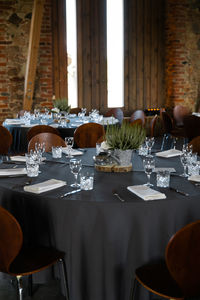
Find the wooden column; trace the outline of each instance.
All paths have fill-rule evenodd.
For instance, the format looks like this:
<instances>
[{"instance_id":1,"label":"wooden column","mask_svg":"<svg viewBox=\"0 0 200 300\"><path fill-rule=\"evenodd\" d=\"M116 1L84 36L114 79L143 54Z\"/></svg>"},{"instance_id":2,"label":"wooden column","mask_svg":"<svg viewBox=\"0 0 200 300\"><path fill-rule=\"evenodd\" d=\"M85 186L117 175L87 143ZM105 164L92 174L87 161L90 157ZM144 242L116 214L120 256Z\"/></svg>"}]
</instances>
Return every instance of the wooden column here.
<instances>
[{"instance_id":1,"label":"wooden column","mask_svg":"<svg viewBox=\"0 0 200 300\"><path fill-rule=\"evenodd\" d=\"M32 99L34 91L35 76L36 72L37 62L38 52L40 37L40 33L42 21L44 5L45 0L35 0L34 3L31 22L30 34L28 51L25 77L24 98L23 109L27 110L31 110L32 106Z\"/></svg>"}]
</instances>

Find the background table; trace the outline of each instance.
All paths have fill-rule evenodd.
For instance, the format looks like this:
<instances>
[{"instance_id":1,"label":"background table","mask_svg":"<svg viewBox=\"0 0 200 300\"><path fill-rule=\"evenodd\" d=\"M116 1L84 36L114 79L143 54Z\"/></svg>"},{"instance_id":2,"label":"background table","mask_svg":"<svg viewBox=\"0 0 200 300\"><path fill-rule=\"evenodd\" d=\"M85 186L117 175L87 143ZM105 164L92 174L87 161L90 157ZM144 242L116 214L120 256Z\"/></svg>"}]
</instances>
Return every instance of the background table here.
<instances>
[{"instance_id":1,"label":"background table","mask_svg":"<svg viewBox=\"0 0 200 300\"><path fill-rule=\"evenodd\" d=\"M195 186L186 179L179 176L171 176L171 185L189 193L189 197L183 196L167 189L158 189L166 193L167 198L163 200L144 201L127 190L127 186L145 183L147 179L142 169L141 158L135 154L133 162L133 172L125 173L104 173L95 171L92 167L83 167L94 172L95 179L94 184L94 190L81 192L62 199L58 196L71 189L69 185L74 179L70 172L68 164L49 162L41 165L39 177L32 179L34 183L52 178L67 179L68 186L38 195L24 192L21 185L27 181L27 177L9 178L0 178L0 203L16 216L22 226L26 242L40 241L43 245L53 245L66 252L66 262L69 282L70 300L129 300L131 284L135 268L147 262L164 256L165 248L171 236L178 230L185 225L200 218L200 207L199 194L200 188ZM177 171L182 172L178 157L169 159L156 158L156 166L176 167ZM91 164L95 149L88 149L82 157L83 164ZM138 287L135 300L149 299L149 293ZM115 188L125 200L123 204L111 192ZM151 180L155 185L155 173ZM9 167L3 163L0 167ZM64 156L63 161L68 162Z\"/></svg>"}]
</instances>

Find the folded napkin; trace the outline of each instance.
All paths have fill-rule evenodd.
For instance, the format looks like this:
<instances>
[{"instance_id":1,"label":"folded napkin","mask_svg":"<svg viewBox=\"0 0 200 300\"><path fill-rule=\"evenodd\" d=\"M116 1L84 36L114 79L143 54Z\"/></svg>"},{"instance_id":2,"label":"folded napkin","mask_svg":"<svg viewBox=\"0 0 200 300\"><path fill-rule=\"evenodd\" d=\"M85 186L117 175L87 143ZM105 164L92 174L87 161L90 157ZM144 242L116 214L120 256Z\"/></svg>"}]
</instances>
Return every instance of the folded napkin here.
<instances>
[{"instance_id":1,"label":"folded napkin","mask_svg":"<svg viewBox=\"0 0 200 300\"><path fill-rule=\"evenodd\" d=\"M19 125L24 124L24 121L20 119L7 119L6 118L5 123L9 125L9 124L12 125Z\"/></svg>"},{"instance_id":2,"label":"folded napkin","mask_svg":"<svg viewBox=\"0 0 200 300\"><path fill-rule=\"evenodd\" d=\"M118 119L117 119L113 117L104 117L102 121L99 123L103 125L110 124L115 124L119 122Z\"/></svg>"},{"instance_id":3,"label":"folded napkin","mask_svg":"<svg viewBox=\"0 0 200 300\"><path fill-rule=\"evenodd\" d=\"M169 150L156 153L156 156L160 157L167 158L178 156L182 154L182 151L174 149L171 149Z\"/></svg>"},{"instance_id":4,"label":"folded napkin","mask_svg":"<svg viewBox=\"0 0 200 300\"><path fill-rule=\"evenodd\" d=\"M55 189L56 189L65 185L66 185L66 182L64 181L59 180L55 179L51 179L37 184L26 186L24 186L24 191L38 194Z\"/></svg>"},{"instance_id":5,"label":"folded napkin","mask_svg":"<svg viewBox=\"0 0 200 300\"><path fill-rule=\"evenodd\" d=\"M59 124L57 123L53 123L51 124L48 125L54 128L58 128Z\"/></svg>"},{"instance_id":6,"label":"folded napkin","mask_svg":"<svg viewBox=\"0 0 200 300\"><path fill-rule=\"evenodd\" d=\"M169 171L171 174L171 172L175 172L177 171L173 168L161 167L157 168L156 169L155 167L154 172L165 171Z\"/></svg>"},{"instance_id":7,"label":"folded napkin","mask_svg":"<svg viewBox=\"0 0 200 300\"><path fill-rule=\"evenodd\" d=\"M11 156L10 159L12 161L26 162L26 157L24 156ZM46 160L46 157L42 157L41 160L42 161Z\"/></svg>"},{"instance_id":8,"label":"folded napkin","mask_svg":"<svg viewBox=\"0 0 200 300\"><path fill-rule=\"evenodd\" d=\"M23 127L28 128L33 127L37 125L41 125L38 123L37 124L36 123L32 124L25 124L20 126Z\"/></svg>"},{"instance_id":9,"label":"folded napkin","mask_svg":"<svg viewBox=\"0 0 200 300\"><path fill-rule=\"evenodd\" d=\"M188 180L193 181L200 182L200 175L193 175L189 177L188 176Z\"/></svg>"},{"instance_id":10,"label":"folded napkin","mask_svg":"<svg viewBox=\"0 0 200 300\"><path fill-rule=\"evenodd\" d=\"M141 198L146 201L151 200L165 199L166 197L164 193L161 193L148 187L149 186L141 185L136 185L134 186L128 186L127 189Z\"/></svg>"},{"instance_id":11,"label":"folded napkin","mask_svg":"<svg viewBox=\"0 0 200 300\"><path fill-rule=\"evenodd\" d=\"M83 151L75 150L77 149L72 149L71 151L71 155L74 156L83 155ZM67 147L62 147L62 151L64 154L68 154L68 152Z\"/></svg>"},{"instance_id":12,"label":"folded napkin","mask_svg":"<svg viewBox=\"0 0 200 300\"><path fill-rule=\"evenodd\" d=\"M15 176L27 174L27 172L25 168L18 168L14 169L0 169L0 176L9 176L7 177L11 176Z\"/></svg>"}]
</instances>

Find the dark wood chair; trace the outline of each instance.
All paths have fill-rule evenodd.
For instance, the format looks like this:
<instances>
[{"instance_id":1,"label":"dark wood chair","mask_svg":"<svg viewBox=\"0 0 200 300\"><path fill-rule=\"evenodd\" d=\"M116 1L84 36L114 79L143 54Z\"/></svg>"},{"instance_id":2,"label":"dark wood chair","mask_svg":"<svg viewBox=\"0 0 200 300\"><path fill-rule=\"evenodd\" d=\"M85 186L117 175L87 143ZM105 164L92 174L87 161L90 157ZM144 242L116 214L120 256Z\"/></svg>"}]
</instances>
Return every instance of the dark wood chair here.
<instances>
[{"instance_id":1,"label":"dark wood chair","mask_svg":"<svg viewBox=\"0 0 200 300\"><path fill-rule=\"evenodd\" d=\"M109 110L108 110L105 115L105 117L110 117L112 116L119 120L119 123L122 124L124 116L124 114L121 108L113 108Z\"/></svg>"},{"instance_id":2,"label":"dark wood chair","mask_svg":"<svg viewBox=\"0 0 200 300\"><path fill-rule=\"evenodd\" d=\"M184 117L191 114L191 112L189 108L181 105L176 105L173 110L173 115L175 122L176 126L181 127L183 127L183 121Z\"/></svg>"},{"instance_id":3,"label":"dark wood chair","mask_svg":"<svg viewBox=\"0 0 200 300\"><path fill-rule=\"evenodd\" d=\"M45 143L45 151L47 152L51 152L52 150L52 146L59 146L66 147L65 141L58 135L53 133L47 132L42 132L44 133L40 133L32 137L28 144L28 151L29 153L32 148L34 151L35 147L35 143Z\"/></svg>"},{"instance_id":4,"label":"dark wood chair","mask_svg":"<svg viewBox=\"0 0 200 300\"><path fill-rule=\"evenodd\" d=\"M133 112L130 118L130 123L134 122L136 120L141 119L142 121L142 125L145 126L145 114L143 110L137 110Z\"/></svg>"},{"instance_id":5,"label":"dark wood chair","mask_svg":"<svg viewBox=\"0 0 200 300\"><path fill-rule=\"evenodd\" d=\"M200 155L200 136L198 136L194 138L189 142L189 146L191 146L192 144L192 149L193 153L198 153L196 154Z\"/></svg>"},{"instance_id":6,"label":"dark wood chair","mask_svg":"<svg viewBox=\"0 0 200 300\"><path fill-rule=\"evenodd\" d=\"M156 135L155 131L156 125L157 119L158 121L158 115L156 115L151 119L150 124L150 135L151 137L155 137Z\"/></svg>"},{"instance_id":7,"label":"dark wood chair","mask_svg":"<svg viewBox=\"0 0 200 300\"><path fill-rule=\"evenodd\" d=\"M56 134L60 136L60 135L59 131L55 128L48 125L37 125L32 127L28 130L27 134L27 138L29 142L32 138L34 136L40 133L47 132Z\"/></svg>"},{"instance_id":8,"label":"dark wood chair","mask_svg":"<svg viewBox=\"0 0 200 300\"><path fill-rule=\"evenodd\" d=\"M12 143L13 139L12 135L7 128L6 128L2 126L0 126L0 154L3 155L8 155L10 147Z\"/></svg>"},{"instance_id":9,"label":"dark wood chair","mask_svg":"<svg viewBox=\"0 0 200 300\"><path fill-rule=\"evenodd\" d=\"M187 138L189 143L194 137L200 136L200 117L193 115L187 115L189 116L185 116L183 120L183 126L185 135Z\"/></svg>"},{"instance_id":10,"label":"dark wood chair","mask_svg":"<svg viewBox=\"0 0 200 300\"><path fill-rule=\"evenodd\" d=\"M46 247L34 245L27 247L23 244L23 233L20 225L13 215L8 212L7 210L0 206L0 272L2 272L16 277L18 284L18 290L19 300L23 300L23 294L22 277L28 275L31 283L32 275L45 269L53 265L58 262L62 263L62 269L64 277L64 283L66 295L66 299L68 299L68 289L66 271L65 267L64 258L65 253L54 248L50 247Z\"/></svg>"},{"instance_id":11,"label":"dark wood chair","mask_svg":"<svg viewBox=\"0 0 200 300\"><path fill-rule=\"evenodd\" d=\"M131 126L138 125L143 126L143 121L141 119L137 119L131 122L130 123Z\"/></svg>"},{"instance_id":12,"label":"dark wood chair","mask_svg":"<svg viewBox=\"0 0 200 300\"><path fill-rule=\"evenodd\" d=\"M79 114L77 113L81 112L81 108L77 107L78 108L71 108L70 110L70 114Z\"/></svg>"},{"instance_id":13,"label":"dark wood chair","mask_svg":"<svg viewBox=\"0 0 200 300\"><path fill-rule=\"evenodd\" d=\"M98 139L105 135L104 127L102 125L95 123L88 123L80 126L75 130L74 135L74 141L78 148L85 148L96 147L96 142L97 144Z\"/></svg>"},{"instance_id":14,"label":"dark wood chair","mask_svg":"<svg viewBox=\"0 0 200 300\"><path fill-rule=\"evenodd\" d=\"M131 293L131 299L134 299L135 285L138 282L145 288L151 292L164 298L171 299L189 299L200 296L200 237L200 220L187 225L177 232L170 240L166 248L165 255L165 259L155 263L150 263L136 269L135 274L135 279L133 289Z\"/></svg>"}]
</instances>

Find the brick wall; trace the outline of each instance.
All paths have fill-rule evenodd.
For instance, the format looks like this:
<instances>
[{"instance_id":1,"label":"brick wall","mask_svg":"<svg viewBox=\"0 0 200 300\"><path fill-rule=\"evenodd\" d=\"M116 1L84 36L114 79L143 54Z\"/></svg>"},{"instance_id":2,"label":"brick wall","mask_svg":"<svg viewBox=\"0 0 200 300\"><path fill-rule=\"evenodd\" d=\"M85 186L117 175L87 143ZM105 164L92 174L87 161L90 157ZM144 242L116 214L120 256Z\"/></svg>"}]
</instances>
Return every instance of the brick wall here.
<instances>
[{"instance_id":1,"label":"brick wall","mask_svg":"<svg viewBox=\"0 0 200 300\"><path fill-rule=\"evenodd\" d=\"M22 107L23 105L24 78L28 45L32 9L33 7L33 0L7 1L0 0L0 121L3 121L5 118L14 116ZM33 107L38 106L51 106L52 93L52 30L51 26L52 22L51 17L51 0L46 0L45 5L42 27L40 42L40 46L38 58L38 64L36 76L34 100Z\"/></svg>"},{"instance_id":2,"label":"brick wall","mask_svg":"<svg viewBox=\"0 0 200 300\"><path fill-rule=\"evenodd\" d=\"M200 87L200 0L167 0L166 5L166 26L165 30L166 36L166 104L169 108L176 104L183 104L189 106L193 111L199 93Z\"/></svg>"}]
</instances>

